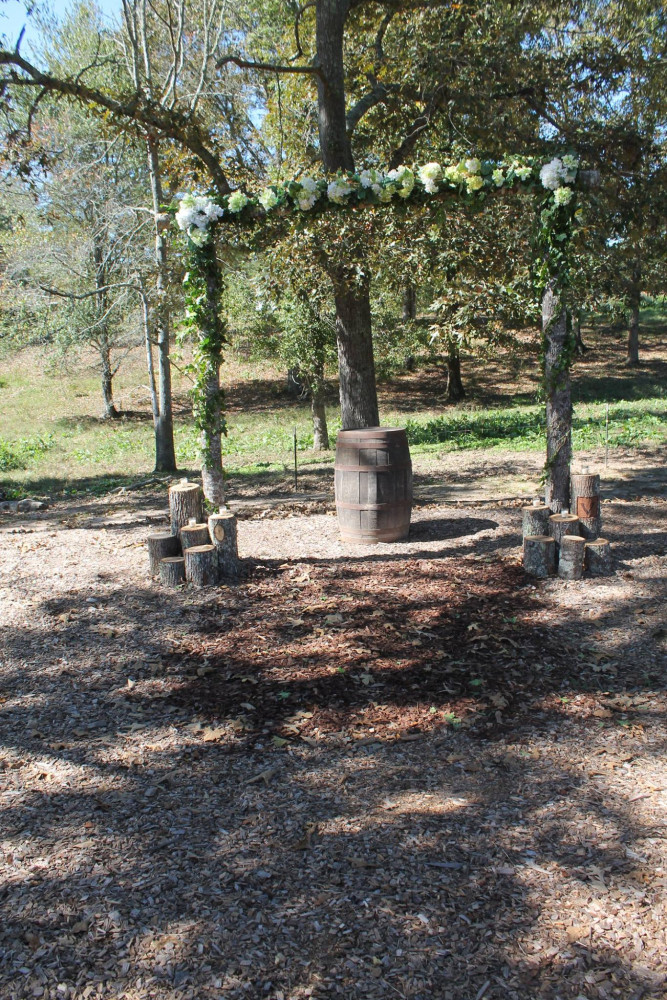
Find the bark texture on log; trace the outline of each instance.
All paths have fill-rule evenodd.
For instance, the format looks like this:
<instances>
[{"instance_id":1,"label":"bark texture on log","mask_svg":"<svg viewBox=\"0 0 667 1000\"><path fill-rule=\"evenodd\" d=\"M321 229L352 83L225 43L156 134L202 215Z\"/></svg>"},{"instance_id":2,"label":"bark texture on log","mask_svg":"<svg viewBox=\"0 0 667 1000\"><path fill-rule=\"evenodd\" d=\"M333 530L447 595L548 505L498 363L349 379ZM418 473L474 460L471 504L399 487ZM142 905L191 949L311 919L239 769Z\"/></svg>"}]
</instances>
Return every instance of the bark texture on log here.
<instances>
[{"instance_id":1,"label":"bark texture on log","mask_svg":"<svg viewBox=\"0 0 667 1000\"><path fill-rule=\"evenodd\" d=\"M190 520L194 518L196 523L201 523L204 518L202 491L198 484L190 483L186 480L182 480L181 482L172 486L169 490L169 501L171 528L172 534L177 535L181 527L188 524Z\"/></svg>"},{"instance_id":2,"label":"bark texture on log","mask_svg":"<svg viewBox=\"0 0 667 1000\"><path fill-rule=\"evenodd\" d=\"M187 548L184 552L186 579L194 585L202 587L216 585L218 581L218 563L217 550L214 545L208 544Z\"/></svg>"},{"instance_id":3,"label":"bark texture on log","mask_svg":"<svg viewBox=\"0 0 667 1000\"><path fill-rule=\"evenodd\" d=\"M596 474L579 474L571 476L571 499L570 510L579 517L582 537L593 539L599 536L601 529L600 484L600 476Z\"/></svg>"},{"instance_id":4,"label":"bark texture on log","mask_svg":"<svg viewBox=\"0 0 667 1000\"><path fill-rule=\"evenodd\" d=\"M639 327L641 296L641 265L637 262L634 267L628 295L628 302L630 314L629 318L627 352L627 365L632 366L638 366L640 362L639 353Z\"/></svg>"},{"instance_id":5,"label":"bark texture on log","mask_svg":"<svg viewBox=\"0 0 667 1000\"><path fill-rule=\"evenodd\" d=\"M585 570L592 576L606 576L612 574L612 553L611 546L608 540L603 538L598 538L585 543Z\"/></svg>"},{"instance_id":6,"label":"bark texture on log","mask_svg":"<svg viewBox=\"0 0 667 1000\"><path fill-rule=\"evenodd\" d=\"M334 289L342 429L354 429L379 426L379 419L372 336L370 297L370 284L368 278L359 278L340 269L329 269Z\"/></svg>"},{"instance_id":7,"label":"bark texture on log","mask_svg":"<svg viewBox=\"0 0 667 1000\"><path fill-rule=\"evenodd\" d=\"M239 567L237 539L237 520L235 515L230 511L223 510L209 517L208 526L211 539L218 553L218 562L220 577L233 578L238 575Z\"/></svg>"},{"instance_id":8,"label":"bark texture on log","mask_svg":"<svg viewBox=\"0 0 667 1000\"><path fill-rule=\"evenodd\" d=\"M176 587L185 582L185 558L181 556L179 557L168 557L161 560L159 570L160 582L165 586L172 587Z\"/></svg>"},{"instance_id":9,"label":"bark texture on log","mask_svg":"<svg viewBox=\"0 0 667 1000\"><path fill-rule=\"evenodd\" d=\"M147 542L150 567L150 575L154 577L158 576L160 568L160 561L169 556L179 556L181 549L178 537L169 533L156 533L148 536Z\"/></svg>"},{"instance_id":10,"label":"bark texture on log","mask_svg":"<svg viewBox=\"0 0 667 1000\"><path fill-rule=\"evenodd\" d=\"M211 542L207 522L184 525L180 530L179 535L183 551L194 546L208 545Z\"/></svg>"},{"instance_id":11,"label":"bark texture on log","mask_svg":"<svg viewBox=\"0 0 667 1000\"><path fill-rule=\"evenodd\" d=\"M558 576L564 579L573 580L581 579L583 574L585 539L577 535L564 535L561 540L558 564Z\"/></svg>"},{"instance_id":12,"label":"bark texture on log","mask_svg":"<svg viewBox=\"0 0 667 1000\"><path fill-rule=\"evenodd\" d=\"M323 390L320 387L312 390L311 405L311 410L313 425L313 451L329 450L330 446Z\"/></svg>"},{"instance_id":13,"label":"bark texture on log","mask_svg":"<svg viewBox=\"0 0 667 1000\"><path fill-rule=\"evenodd\" d=\"M546 388L547 462L548 479L545 494L546 503L555 513L569 505L569 483L572 448L571 436L572 418L571 384L568 351L569 336L566 310L562 300L561 291L552 279L546 287L542 299L542 325L545 352L544 359L544 372Z\"/></svg>"},{"instance_id":14,"label":"bark texture on log","mask_svg":"<svg viewBox=\"0 0 667 1000\"><path fill-rule=\"evenodd\" d=\"M523 537L530 535L549 535L549 519L552 514L551 508L545 505L535 505L523 508L523 514L522 531Z\"/></svg>"},{"instance_id":15,"label":"bark texture on log","mask_svg":"<svg viewBox=\"0 0 667 1000\"><path fill-rule=\"evenodd\" d=\"M379 417L373 350L370 297L370 280L363 259L350 261L345 267L331 253L325 267L333 286L335 304L342 427L348 429L378 426ZM317 0L315 7L315 37L318 68L322 71L317 76L318 100L318 128L323 166L326 172L353 171L355 167L346 117L344 50L345 20L351 8L350 0Z\"/></svg>"},{"instance_id":16,"label":"bark texture on log","mask_svg":"<svg viewBox=\"0 0 667 1000\"><path fill-rule=\"evenodd\" d=\"M565 515L555 514L549 518L549 534L556 540L557 552L560 547L561 541L564 535L575 535L579 534L579 521L576 515L570 514Z\"/></svg>"},{"instance_id":17,"label":"bark texture on log","mask_svg":"<svg viewBox=\"0 0 667 1000\"><path fill-rule=\"evenodd\" d=\"M524 537L523 558L523 564L526 572L535 577L544 578L554 574L556 570L556 544L553 537L544 535L534 535Z\"/></svg>"}]
</instances>

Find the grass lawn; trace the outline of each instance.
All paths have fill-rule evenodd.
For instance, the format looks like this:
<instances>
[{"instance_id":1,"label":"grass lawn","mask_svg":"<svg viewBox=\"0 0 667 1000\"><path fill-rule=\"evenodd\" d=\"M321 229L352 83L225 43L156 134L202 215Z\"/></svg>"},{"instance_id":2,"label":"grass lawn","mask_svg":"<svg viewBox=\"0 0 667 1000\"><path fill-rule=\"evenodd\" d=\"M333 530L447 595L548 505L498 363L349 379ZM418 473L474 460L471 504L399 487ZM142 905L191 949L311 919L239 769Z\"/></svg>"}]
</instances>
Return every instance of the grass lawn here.
<instances>
[{"instance_id":1,"label":"grass lawn","mask_svg":"<svg viewBox=\"0 0 667 1000\"><path fill-rule=\"evenodd\" d=\"M153 430L141 350L129 357L114 383L116 401L124 416L118 421L102 421L99 382L86 357L64 369L49 365L42 354L29 350L0 360L0 485L7 495L100 491L150 475L153 465ZM469 397L460 406L445 405L442 375L436 368L400 376L380 386L381 419L385 426L406 426L416 467L421 456L464 450L542 451L544 447L543 406L538 403L539 373L536 348L525 345L521 352L480 360L468 356L463 358L463 374ZM624 363L625 332L598 322L583 331L589 350L575 366L573 378L575 452L604 446L608 432L609 447L661 447L667 435L667 308L664 304L650 306L642 316L641 368L629 370ZM231 474L250 478L283 474L291 466L294 428L302 463L333 463L333 452L313 454L309 405L286 394L284 373L268 364L249 364L231 355L221 371L227 393L228 435L224 442L225 465ZM174 371L177 461L186 472L197 469L197 438L190 419L187 381ZM336 391L332 386L328 414L332 440L339 425Z\"/></svg>"}]
</instances>

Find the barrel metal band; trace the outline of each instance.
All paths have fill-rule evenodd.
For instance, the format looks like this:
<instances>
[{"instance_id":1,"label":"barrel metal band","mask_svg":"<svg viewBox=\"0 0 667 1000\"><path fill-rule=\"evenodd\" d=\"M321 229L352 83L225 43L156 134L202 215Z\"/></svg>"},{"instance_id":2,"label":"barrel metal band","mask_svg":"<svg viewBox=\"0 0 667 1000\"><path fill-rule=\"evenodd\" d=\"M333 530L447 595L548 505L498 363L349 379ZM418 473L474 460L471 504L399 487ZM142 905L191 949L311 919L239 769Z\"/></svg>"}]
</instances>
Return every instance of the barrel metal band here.
<instances>
[{"instance_id":1,"label":"barrel metal band","mask_svg":"<svg viewBox=\"0 0 667 1000\"><path fill-rule=\"evenodd\" d=\"M370 466L352 465L341 465L335 464L334 471L349 472L391 472L412 470L412 464L402 465L374 465Z\"/></svg>"},{"instance_id":2,"label":"barrel metal band","mask_svg":"<svg viewBox=\"0 0 667 1000\"><path fill-rule=\"evenodd\" d=\"M337 508L353 510L379 510L396 509L402 507L410 508L412 505L412 500L401 500L385 503L375 503L357 504L339 501L337 499L336 504Z\"/></svg>"}]
</instances>

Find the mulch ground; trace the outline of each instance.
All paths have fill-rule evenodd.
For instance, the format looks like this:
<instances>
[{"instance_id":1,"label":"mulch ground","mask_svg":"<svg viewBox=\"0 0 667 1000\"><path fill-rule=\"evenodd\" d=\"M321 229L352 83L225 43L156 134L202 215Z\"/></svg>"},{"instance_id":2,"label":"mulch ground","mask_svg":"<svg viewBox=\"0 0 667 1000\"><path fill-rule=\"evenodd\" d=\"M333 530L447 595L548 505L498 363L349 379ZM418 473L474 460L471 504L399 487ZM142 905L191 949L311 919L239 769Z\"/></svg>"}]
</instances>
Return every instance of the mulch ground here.
<instances>
[{"instance_id":1,"label":"mulch ground","mask_svg":"<svg viewBox=\"0 0 667 1000\"><path fill-rule=\"evenodd\" d=\"M410 998L414 1000L662 998L667 988L667 804L664 582L664 503L611 504L604 514L617 553L614 577L573 583L529 580L519 566L518 512L512 508L418 511L410 544L354 554L340 547L330 515L305 511L288 519L260 510L238 524L245 574L234 587L166 593L147 579L144 539L153 516L127 496L114 502L3 521L0 608L6 626L0 638L0 908L0 997L69 1000L93 997L154 998Z\"/></svg>"}]
</instances>

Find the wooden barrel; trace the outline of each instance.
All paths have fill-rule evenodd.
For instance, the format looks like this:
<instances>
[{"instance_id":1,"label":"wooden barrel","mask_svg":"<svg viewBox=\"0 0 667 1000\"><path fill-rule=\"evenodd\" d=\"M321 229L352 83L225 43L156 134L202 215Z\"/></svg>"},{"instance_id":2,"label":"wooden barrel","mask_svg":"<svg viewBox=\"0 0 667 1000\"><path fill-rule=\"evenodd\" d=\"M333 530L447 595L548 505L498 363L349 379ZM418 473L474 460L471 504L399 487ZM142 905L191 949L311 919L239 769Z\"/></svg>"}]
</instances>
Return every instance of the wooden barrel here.
<instances>
[{"instance_id":1,"label":"wooden barrel","mask_svg":"<svg viewBox=\"0 0 667 1000\"><path fill-rule=\"evenodd\" d=\"M372 427L355 430L343 430L338 433L337 439L335 469L335 494L340 533L344 541L363 543L391 542L407 537L409 533L412 498L412 467L405 429Z\"/></svg>"}]
</instances>

